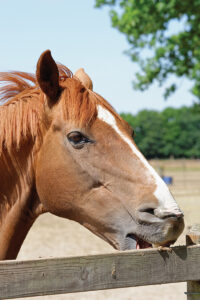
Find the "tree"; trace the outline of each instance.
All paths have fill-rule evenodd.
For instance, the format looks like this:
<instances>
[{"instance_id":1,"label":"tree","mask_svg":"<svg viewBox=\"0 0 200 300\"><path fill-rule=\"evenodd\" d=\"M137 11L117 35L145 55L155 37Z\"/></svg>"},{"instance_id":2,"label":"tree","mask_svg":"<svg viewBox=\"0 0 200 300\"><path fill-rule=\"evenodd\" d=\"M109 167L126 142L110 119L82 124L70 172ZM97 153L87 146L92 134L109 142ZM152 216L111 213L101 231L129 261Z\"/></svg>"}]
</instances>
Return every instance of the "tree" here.
<instances>
[{"instance_id":1,"label":"tree","mask_svg":"<svg viewBox=\"0 0 200 300\"><path fill-rule=\"evenodd\" d=\"M198 112L194 111L193 107L183 107L178 109L172 108L166 108L162 113L164 133L163 137L165 146L162 151L164 156L168 157L172 156L177 157L181 157L192 158L200 156L200 115Z\"/></svg>"},{"instance_id":2,"label":"tree","mask_svg":"<svg viewBox=\"0 0 200 300\"><path fill-rule=\"evenodd\" d=\"M112 21L112 26L116 28L126 35L128 41L131 46L128 53L133 61L138 63L140 67L140 72L136 73L136 80L133 87L140 90L146 90L156 79L161 86L172 73L179 77L186 77L193 81L192 93L200 100L200 0L143 0L96 0L96 7L100 7L107 5L111 7L110 14ZM164 97L166 98L177 89L176 84L172 83L165 91ZM182 29L176 34L169 30L169 26L177 22L180 24Z\"/></svg>"},{"instance_id":3,"label":"tree","mask_svg":"<svg viewBox=\"0 0 200 300\"><path fill-rule=\"evenodd\" d=\"M159 112L155 111L147 110L142 110L135 116L130 115L132 114L121 114L122 118L124 118L134 129L134 139L136 143L143 153L145 157L150 158L162 157L162 149L164 145L163 142L163 128L162 119Z\"/></svg>"},{"instance_id":4,"label":"tree","mask_svg":"<svg viewBox=\"0 0 200 300\"><path fill-rule=\"evenodd\" d=\"M200 116L199 112L195 110L195 106L190 107L174 108L167 108L161 112L145 110L141 111L135 116L124 113L120 115L134 128L135 134L134 140L142 152L148 159L153 158L168 158L172 157L179 158L185 157L188 158L200 158Z\"/></svg>"}]
</instances>

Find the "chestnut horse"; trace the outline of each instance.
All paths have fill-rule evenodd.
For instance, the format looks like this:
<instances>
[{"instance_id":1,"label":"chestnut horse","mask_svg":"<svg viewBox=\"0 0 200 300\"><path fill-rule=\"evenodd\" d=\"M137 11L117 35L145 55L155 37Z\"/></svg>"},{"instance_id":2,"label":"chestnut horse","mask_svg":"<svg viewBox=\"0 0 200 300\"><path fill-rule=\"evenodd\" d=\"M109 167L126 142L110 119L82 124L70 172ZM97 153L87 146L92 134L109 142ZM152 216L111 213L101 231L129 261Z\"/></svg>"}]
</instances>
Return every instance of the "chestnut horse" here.
<instances>
[{"instance_id":1,"label":"chestnut horse","mask_svg":"<svg viewBox=\"0 0 200 300\"><path fill-rule=\"evenodd\" d=\"M153 245L168 246L176 240L182 231L184 226L183 215L165 184L146 160L136 146L133 139L133 130L102 97L92 90L92 82L87 74L81 69L74 75L64 66L56 64L48 49L40 56L37 66L36 76L27 73L19 72L1 73L1 79L4 83L1 87L0 126L0 259L15 259L28 232L37 217L44 212L50 212L61 217L75 220L119 250L144 248Z\"/></svg>"}]
</instances>

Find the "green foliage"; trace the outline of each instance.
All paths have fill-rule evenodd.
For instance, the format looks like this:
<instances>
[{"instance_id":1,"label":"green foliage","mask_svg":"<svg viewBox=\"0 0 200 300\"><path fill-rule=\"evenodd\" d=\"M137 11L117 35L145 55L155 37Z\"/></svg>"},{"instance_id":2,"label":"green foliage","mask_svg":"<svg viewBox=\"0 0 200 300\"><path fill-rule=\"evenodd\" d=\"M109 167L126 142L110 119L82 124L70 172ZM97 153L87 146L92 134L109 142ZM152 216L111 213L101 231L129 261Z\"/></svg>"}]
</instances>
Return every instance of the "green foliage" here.
<instances>
[{"instance_id":1,"label":"green foliage","mask_svg":"<svg viewBox=\"0 0 200 300\"><path fill-rule=\"evenodd\" d=\"M100 0L96 0L96 7L100 7L107 5L111 7L110 14L112 21L112 26L116 28L121 32L125 34L131 47L127 53L128 53L133 61L138 63L141 69L136 75L137 80L133 83L135 88L141 90L146 90L155 79L162 85L166 80L170 74L174 74L179 77L185 76L191 80L194 84L191 92L200 100L200 0L168 0ZM177 34L173 34L168 30L170 25L172 25L172 21L178 21L181 25L181 29ZM164 96L166 98L176 90L176 86L173 84L166 89ZM147 53L150 53L149 57L144 59Z\"/></svg>"},{"instance_id":2,"label":"green foliage","mask_svg":"<svg viewBox=\"0 0 200 300\"><path fill-rule=\"evenodd\" d=\"M140 111L136 116L124 113L120 115L134 128L135 134L135 142L143 153L148 158L167 158L172 157L180 158L184 157L189 158L200 158L200 117L199 106L196 105L192 107L183 107L178 109L172 108L168 108L161 112L144 110Z\"/></svg>"}]
</instances>

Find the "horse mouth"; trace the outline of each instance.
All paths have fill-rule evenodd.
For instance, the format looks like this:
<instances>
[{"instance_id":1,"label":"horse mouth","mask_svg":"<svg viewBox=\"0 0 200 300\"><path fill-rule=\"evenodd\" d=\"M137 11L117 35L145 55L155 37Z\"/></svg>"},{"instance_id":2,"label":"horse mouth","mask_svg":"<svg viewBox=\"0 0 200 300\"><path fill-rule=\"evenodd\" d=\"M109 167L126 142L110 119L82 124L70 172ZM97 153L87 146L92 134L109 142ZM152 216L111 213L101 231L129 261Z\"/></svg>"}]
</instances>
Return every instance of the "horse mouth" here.
<instances>
[{"instance_id":1,"label":"horse mouth","mask_svg":"<svg viewBox=\"0 0 200 300\"><path fill-rule=\"evenodd\" d=\"M127 250L136 249L136 250L150 248L156 248L160 246L165 247L169 247L177 241L175 240L171 240L165 243L161 244L152 244L146 241L141 238L140 238L134 234L130 233L132 234L127 234L126 238L125 249L123 250Z\"/></svg>"},{"instance_id":2,"label":"horse mouth","mask_svg":"<svg viewBox=\"0 0 200 300\"><path fill-rule=\"evenodd\" d=\"M135 235L131 233L132 234L127 234L126 238L127 244L126 242L127 249L125 250L130 250L130 248L139 250L140 249L152 248L152 244L151 244Z\"/></svg>"}]
</instances>

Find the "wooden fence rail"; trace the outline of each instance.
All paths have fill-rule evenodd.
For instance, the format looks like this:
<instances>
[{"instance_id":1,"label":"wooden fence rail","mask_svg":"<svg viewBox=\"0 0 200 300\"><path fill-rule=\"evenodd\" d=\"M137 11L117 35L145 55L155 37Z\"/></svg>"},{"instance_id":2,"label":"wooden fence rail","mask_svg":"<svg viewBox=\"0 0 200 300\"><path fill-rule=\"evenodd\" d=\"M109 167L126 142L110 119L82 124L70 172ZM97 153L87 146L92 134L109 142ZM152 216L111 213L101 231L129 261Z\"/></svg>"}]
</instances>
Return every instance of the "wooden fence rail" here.
<instances>
[{"instance_id":1,"label":"wooden fence rail","mask_svg":"<svg viewBox=\"0 0 200 300\"><path fill-rule=\"evenodd\" d=\"M22 297L76 292L118 288L123 287L130 287L148 285L200 280L200 246L190 246L188 247L183 246L179 247L174 247L172 251L160 251L152 249L141 250L111 254L51 259L44 259L29 261L4 261L0 262L0 298L7 299Z\"/></svg>"},{"instance_id":2,"label":"wooden fence rail","mask_svg":"<svg viewBox=\"0 0 200 300\"><path fill-rule=\"evenodd\" d=\"M77 292L119 288L170 283L188 281L188 299L200 299L199 281L200 279L200 245L193 245L191 246L185 246L173 247L171 251L160 251L155 249L151 249L121 252L111 254L61 258L32 260L33 261L4 261L0 262L0 299L9 299L23 297ZM199 243L200 239L196 238L196 233L192 232L187 239L189 244Z\"/></svg>"}]
</instances>

